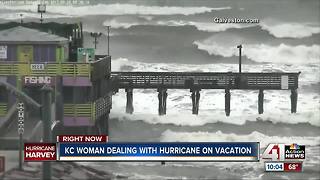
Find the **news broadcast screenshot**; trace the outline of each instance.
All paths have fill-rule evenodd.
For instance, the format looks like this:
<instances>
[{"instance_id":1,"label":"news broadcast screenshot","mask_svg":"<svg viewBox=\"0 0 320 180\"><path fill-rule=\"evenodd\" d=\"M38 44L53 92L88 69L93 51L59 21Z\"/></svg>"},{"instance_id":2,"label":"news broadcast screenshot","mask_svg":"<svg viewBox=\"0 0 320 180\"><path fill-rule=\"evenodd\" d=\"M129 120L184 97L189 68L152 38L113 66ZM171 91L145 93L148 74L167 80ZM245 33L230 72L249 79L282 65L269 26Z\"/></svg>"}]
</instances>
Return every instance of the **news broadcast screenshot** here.
<instances>
[{"instance_id":1,"label":"news broadcast screenshot","mask_svg":"<svg viewBox=\"0 0 320 180\"><path fill-rule=\"evenodd\" d=\"M169 179L198 180L269 180L320 180L320 0L0 0L0 180L25 180L132 179L165 180Z\"/></svg>"}]
</instances>

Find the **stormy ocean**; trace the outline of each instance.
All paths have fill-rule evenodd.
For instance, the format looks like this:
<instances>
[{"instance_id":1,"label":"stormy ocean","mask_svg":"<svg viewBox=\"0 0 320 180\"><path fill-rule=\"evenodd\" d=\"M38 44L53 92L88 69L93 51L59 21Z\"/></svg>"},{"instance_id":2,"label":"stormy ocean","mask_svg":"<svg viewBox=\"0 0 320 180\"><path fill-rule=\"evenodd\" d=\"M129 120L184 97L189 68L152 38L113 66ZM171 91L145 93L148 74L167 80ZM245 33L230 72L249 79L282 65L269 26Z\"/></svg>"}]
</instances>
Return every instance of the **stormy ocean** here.
<instances>
[{"instance_id":1,"label":"stormy ocean","mask_svg":"<svg viewBox=\"0 0 320 180\"><path fill-rule=\"evenodd\" d=\"M260 141L261 151L270 143L295 143L306 145L306 156L302 173L265 173L263 161L252 163L206 162L169 162L162 166L160 162L108 162L89 162L84 164L100 169L105 169L135 179L296 179L320 179L320 9L320 0L255 0L134 0L108 1L98 0L89 5L68 6L56 5L47 6L47 12L44 16L45 21L66 22L83 22L86 37L85 47L95 47L89 32L101 32L105 34L99 38L97 53L106 54L107 50L106 26L111 26L110 49L112 57L112 70L117 71L174 71L219 72L238 71L238 52L237 45L243 44L243 72L300 72L298 95L298 109L296 114L290 114L290 91L265 91L264 114L259 115L257 109L258 91L231 90L231 115L226 118L224 110L224 90L201 90L199 115L192 115L191 111L192 107L189 90L168 90L167 115L157 116L158 101L156 90L134 90L134 111L132 115L125 114L126 97L125 92L121 91L113 96L113 107L110 114L109 133L110 142L157 141L167 142L192 141ZM13 6L0 4L0 22L19 21L22 13L24 22L39 21L36 4ZM258 19L260 23L216 23L213 18L235 18Z\"/></svg>"}]
</instances>

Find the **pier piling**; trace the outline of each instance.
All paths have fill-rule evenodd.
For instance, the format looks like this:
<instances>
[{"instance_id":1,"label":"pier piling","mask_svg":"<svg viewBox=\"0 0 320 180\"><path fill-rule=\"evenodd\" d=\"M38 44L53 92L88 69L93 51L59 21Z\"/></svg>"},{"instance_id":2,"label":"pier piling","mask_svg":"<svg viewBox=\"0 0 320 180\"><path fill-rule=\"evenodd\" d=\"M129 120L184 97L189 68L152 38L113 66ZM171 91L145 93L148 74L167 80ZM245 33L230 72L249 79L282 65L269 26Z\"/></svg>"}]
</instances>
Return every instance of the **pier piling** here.
<instances>
[{"instance_id":1,"label":"pier piling","mask_svg":"<svg viewBox=\"0 0 320 180\"><path fill-rule=\"evenodd\" d=\"M166 105L167 93L167 89L161 88L159 88L158 91L159 106L158 111L159 115L165 115L166 113Z\"/></svg>"},{"instance_id":2,"label":"pier piling","mask_svg":"<svg viewBox=\"0 0 320 180\"><path fill-rule=\"evenodd\" d=\"M225 110L226 116L229 116L230 114L230 101L231 97L230 90L231 89L227 88L225 90Z\"/></svg>"},{"instance_id":3,"label":"pier piling","mask_svg":"<svg viewBox=\"0 0 320 180\"><path fill-rule=\"evenodd\" d=\"M125 88L127 98L126 109L126 113L131 114L132 114L134 110L133 103L133 89L131 88L127 88L126 90Z\"/></svg>"},{"instance_id":4,"label":"pier piling","mask_svg":"<svg viewBox=\"0 0 320 180\"><path fill-rule=\"evenodd\" d=\"M291 97L290 95L291 99L291 113L296 113L297 109L297 100L298 98L297 89L291 89Z\"/></svg>"},{"instance_id":5,"label":"pier piling","mask_svg":"<svg viewBox=\"0 0 320 180\"><path fill-rule=\"evenodd\" d=\"M263 106L264 96L263 89L259 89L258 102L258 112L259 114L263 114L264 108L263 110Z\"/></svg>"},{"instance_id":6,"label":"pier piling","mask_svg":"<svg viewBox=\"0 0 320 180\"><path fill-rule=\"evenodd\" d=\"M200 90L191 90L192 94L191 93L192 105L192 114L198 114L199 108L200 92Z\"/></svg>"},{"instance_id":7,"label":"pier piling","mask_svg":"<svg viewBox=\"0 0 320 180\"><path fill-rule=\"evenodd\" d=\"M42 89L41 95L42 101L41 113L43 124L43 142L47 142L48 143L52 142L52 137L51 126L52 120L52 108L51 110L52 104L52 88L48 87L49 86L44 86ZM51 178L52 173L51 172L51 162L43 162L42 173L42 178L44 179L48 179L50 180Z\"/></svg>"}]
</instances>

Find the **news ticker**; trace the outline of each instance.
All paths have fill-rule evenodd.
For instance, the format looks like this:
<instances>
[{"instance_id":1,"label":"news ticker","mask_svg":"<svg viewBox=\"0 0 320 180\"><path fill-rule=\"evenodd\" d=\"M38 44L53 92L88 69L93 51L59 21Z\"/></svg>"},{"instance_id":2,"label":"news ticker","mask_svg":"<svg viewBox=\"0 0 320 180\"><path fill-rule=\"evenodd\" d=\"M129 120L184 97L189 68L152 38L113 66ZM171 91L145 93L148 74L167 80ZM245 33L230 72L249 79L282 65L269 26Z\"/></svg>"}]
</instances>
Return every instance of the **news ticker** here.
<instances>
[{"instance_id":1,"label":"news ticker","mask_svg":"<svg viewBox=\"0 0 320 180\"><path fill-rule=\"evenodd\" d=\"M165 142L155 143L114 143L108 142L108 136L92 135L65 135L57 137L56 143L24 143L24 160L27 161L218 161L241 162L258 162L260 157L260 152L259 142L187 142L169 143ZM266 159L264 169L268 172L302 172L302 160L305 159L305 146L294 144L269 144L265 149L262 155L262 159Z\"/></svg>"},{"instance_id":2,"label":"news ticker","mask_svg":"<svg viewBox=\"0 0 320 180\"><path fill-rule=\"evenodd\" d=\"M73 135L57 136L57 143L25 143L24 148L24 160L27 161L259 161L259 142L210 142L196 143L192 142L188 143L169 143L165 142L157 143L109 143L106 136L93 135L95 136Z\"/></svg>"}]
</instances>

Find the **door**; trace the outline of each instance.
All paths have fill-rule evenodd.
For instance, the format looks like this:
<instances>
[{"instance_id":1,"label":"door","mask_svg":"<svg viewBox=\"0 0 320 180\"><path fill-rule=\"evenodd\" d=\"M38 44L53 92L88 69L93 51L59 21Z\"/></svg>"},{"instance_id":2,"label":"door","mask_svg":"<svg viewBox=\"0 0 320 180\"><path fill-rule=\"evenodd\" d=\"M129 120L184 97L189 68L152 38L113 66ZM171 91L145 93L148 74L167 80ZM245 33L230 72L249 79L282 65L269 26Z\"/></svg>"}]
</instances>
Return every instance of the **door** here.
<instances>
[{"instance_id":1,"label":"door","mask_svg":"<svg viewBox=\"0 0 320 180\"><path fill-rule=\"evenodd\" d=\"M18 55L17 55L19 63L20 62L30 62L30 64L33 60L33 46L31 45L21 45L19 47L18 45L18 49L17 51Z\"/></svg>"}]
</instances>

